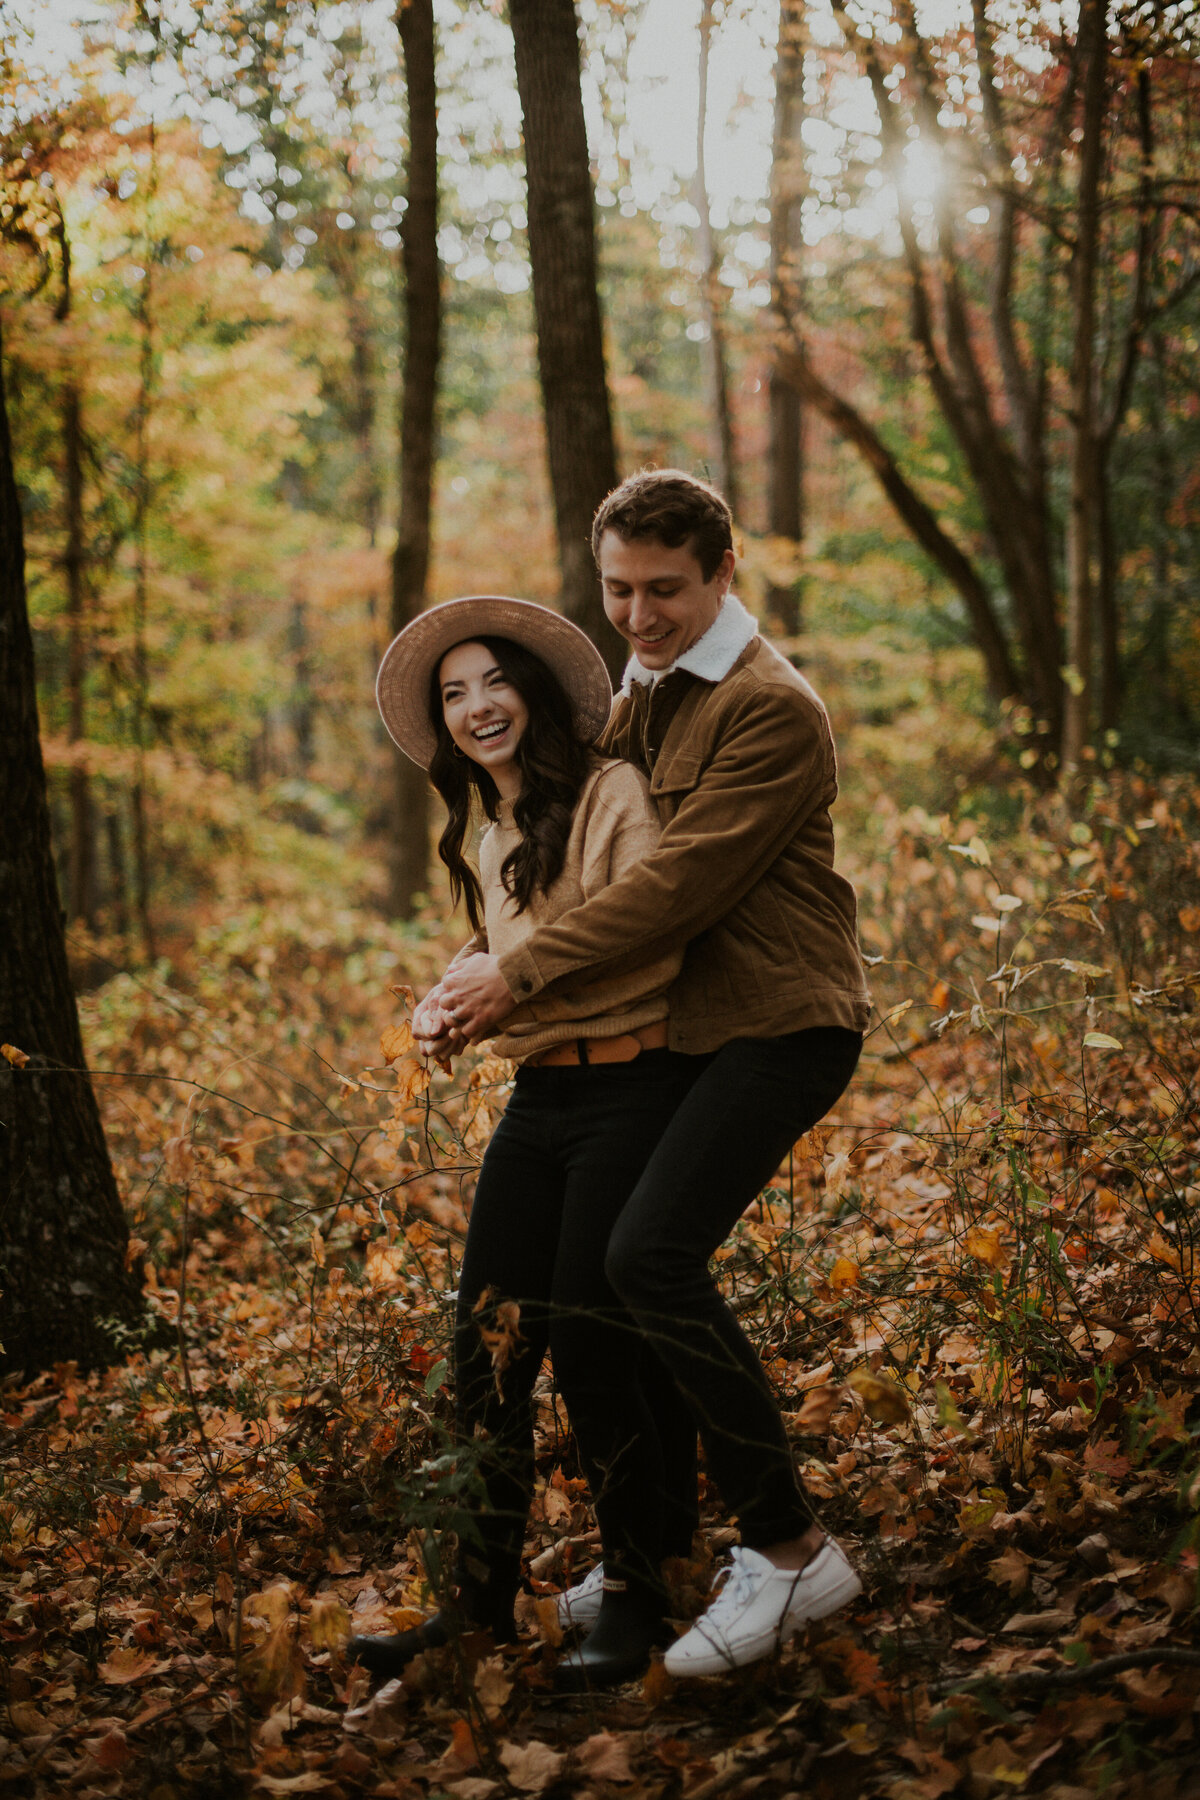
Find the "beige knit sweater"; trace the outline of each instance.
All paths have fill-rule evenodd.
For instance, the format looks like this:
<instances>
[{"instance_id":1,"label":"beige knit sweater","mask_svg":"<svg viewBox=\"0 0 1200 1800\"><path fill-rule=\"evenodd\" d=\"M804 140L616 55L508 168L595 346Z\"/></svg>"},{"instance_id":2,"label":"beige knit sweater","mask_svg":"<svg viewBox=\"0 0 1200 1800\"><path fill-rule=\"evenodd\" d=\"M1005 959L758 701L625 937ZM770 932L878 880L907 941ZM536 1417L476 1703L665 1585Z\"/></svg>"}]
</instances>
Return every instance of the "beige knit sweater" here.
<instances>
[{"instance_id":1,"label":"beige knit sweater","mask_svg":"<svg viewBox=\"0 0 1200 1800\"><path fill-rule=\"evenodd\" d=\"M646 778L625 761L605 761L586 780L575 811L562 873L522 914L502 885L500 872L505 859L521 840L508 805L482 839L479 858L486 927L459 955L482 949L501 957L516 948L538 928L551 923L609 885L655 848L661 830ZM683 945L648 960L643 958L592 979L585 968L543 989L536 998L511 1012L491 1045L496 1054L520 1061L551 1046L578 1037L615 1037L667 1018L667 990L681 970Z\"/></svg>"}]
</instances>

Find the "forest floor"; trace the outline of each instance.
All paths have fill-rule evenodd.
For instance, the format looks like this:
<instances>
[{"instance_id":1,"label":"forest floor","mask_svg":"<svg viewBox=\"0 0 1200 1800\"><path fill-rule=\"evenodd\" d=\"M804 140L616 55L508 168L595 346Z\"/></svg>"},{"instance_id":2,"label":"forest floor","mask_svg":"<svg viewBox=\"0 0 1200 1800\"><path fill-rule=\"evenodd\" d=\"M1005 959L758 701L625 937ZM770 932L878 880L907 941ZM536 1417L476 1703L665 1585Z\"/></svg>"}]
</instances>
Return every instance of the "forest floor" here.
<instances>
[{"instance_id":1,"label":"forest floor","mask_svg":"<svg viewBox=\"0 0 1200 1800\"><path fill-rule=\"evenodd\" d=\"M477 1641L418 1660L403 1681L374 1694L342 1653L347 1631L399 1629L430 1604L430 1549L470 1497L470 1468L449 1453L448 1322L474 1168L506 1092L507 1066L480 1052L434 1078L409 1052L402 987L422 988L456 940L434 916L397 933L363 907L294 895L208 908L168 963L115 975L85 996L84 1028L160 1341L99 1376L64 1367L3 1394L0 1651L9 1679L0 1746L0 1792L181 1800L278 1793L483 1800L509 1795L845 1797L1146 1796L1199 1795L1200 1326L1197 817L1189 786L1133 775L1105 780L1075 809L1017 788L939 816L880 793L858 797L858 881L878 1011L858 1078L832 1118L802 1141L722 1255L722 1274L777 1386L806 1484L864 1574L864 1598L764 1663L709 1683L674 1683L656 1665L644 1682L587 1700L554 1697L554 1595L595 1557L595 1531L549 1374L540 1395L539 1468L518 1651ZM679 1618L698 1610L733 1531L710 1489L693 1561L675 1570Z\"/></svg>"}]
</instances>

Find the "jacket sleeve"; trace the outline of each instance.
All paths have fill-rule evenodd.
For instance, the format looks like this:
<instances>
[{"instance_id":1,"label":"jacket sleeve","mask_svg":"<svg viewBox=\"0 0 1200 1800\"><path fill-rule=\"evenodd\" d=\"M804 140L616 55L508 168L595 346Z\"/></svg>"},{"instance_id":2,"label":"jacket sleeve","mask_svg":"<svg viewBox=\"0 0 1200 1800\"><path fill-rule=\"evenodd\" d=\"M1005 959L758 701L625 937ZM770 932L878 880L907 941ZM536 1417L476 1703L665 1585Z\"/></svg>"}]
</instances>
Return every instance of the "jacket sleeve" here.
<instances>
[{"instance_id":1,"label":"jacket sleeve","mask_svg":"<svg viewBox=\"0 0 1200 1800\"><path fill-rule=\"evenodd\" d=\"M583 968L597 972L686 943L725 916L758 881L812 812L835 795L833 744L823 717L804 695L782 686L751 694L723 726L714 755L664 831L656 849L606 889L536 933L500 960L500 970L518 1002L528 998L552 981Z\"/></svg>"}]
</instances>

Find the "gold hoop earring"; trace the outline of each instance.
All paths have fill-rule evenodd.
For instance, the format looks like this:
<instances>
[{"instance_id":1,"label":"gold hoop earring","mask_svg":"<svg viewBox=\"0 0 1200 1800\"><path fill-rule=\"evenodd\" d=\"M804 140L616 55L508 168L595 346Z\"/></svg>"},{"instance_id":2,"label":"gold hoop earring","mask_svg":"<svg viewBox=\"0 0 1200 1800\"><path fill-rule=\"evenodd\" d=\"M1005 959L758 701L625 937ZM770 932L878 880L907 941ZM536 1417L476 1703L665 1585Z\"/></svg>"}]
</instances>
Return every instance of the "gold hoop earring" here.
<instances>
[{"instance_id":1,"label":"gold hoop earring","mask_svg":"<svg viewBox=\"0 0 1200 1800\"><path fill-rule=\"evenodd\" d=\"M452 751L453 755L461 760L468 760L465 753L455 742L452 746Z\"/></svg>"}]
</instances>

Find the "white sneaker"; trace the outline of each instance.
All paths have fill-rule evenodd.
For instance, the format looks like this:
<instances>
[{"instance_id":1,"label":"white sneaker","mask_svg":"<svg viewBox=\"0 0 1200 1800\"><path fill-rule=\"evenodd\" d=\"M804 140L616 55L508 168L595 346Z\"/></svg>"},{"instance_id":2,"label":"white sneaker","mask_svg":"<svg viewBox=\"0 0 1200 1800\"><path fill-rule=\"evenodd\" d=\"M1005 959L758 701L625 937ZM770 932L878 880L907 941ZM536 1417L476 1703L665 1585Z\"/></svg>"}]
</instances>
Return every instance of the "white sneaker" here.
<instances>
[{"instance_id":1,"label":"white sneaker","mask_svg":"<svg viewBox=\"0 0 1200 1800\"><path fill-rule=\"evenodd\" d=\"M602 1563L597 1563L582 1582L561 1593L557 1598L557 1620L560 1630L585 1629L595 1623L600 1611L604 1588L604 1571Z\"/></svg>"},{"instance_id":2,"label":"white sneaker","mask_svg":"<svg viewBox=\"0 0 1200 1800\"><path fill-rule=\"evenodd\" d=\"M769 1655L811 1620L826 1617L861 1593L862 1585L841 1548L829 1539L802 1571L779 1569L760 1553L744 1547L734 1548L725 1585L695 1625L666 1651L664 1663L672 1676L715 1676Z\"/></svg>"}]
</instances>

